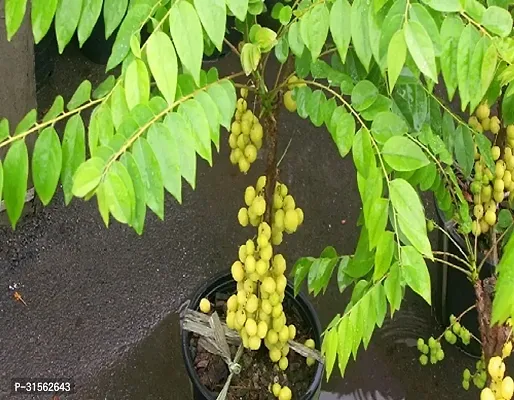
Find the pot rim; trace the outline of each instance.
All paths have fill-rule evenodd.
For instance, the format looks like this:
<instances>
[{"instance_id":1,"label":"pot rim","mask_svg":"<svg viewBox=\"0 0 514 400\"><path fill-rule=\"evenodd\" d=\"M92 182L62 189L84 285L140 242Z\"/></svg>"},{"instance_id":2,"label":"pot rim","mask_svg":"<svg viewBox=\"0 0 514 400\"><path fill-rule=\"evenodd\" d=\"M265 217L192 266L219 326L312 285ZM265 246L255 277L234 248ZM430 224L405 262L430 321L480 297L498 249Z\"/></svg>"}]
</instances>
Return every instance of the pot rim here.
<instances>
[{"instance_id":1,"label":"pot rim","mask_svg":"<svg viewBox=\"0 0 514 400\"><path fill-rule=\"evenodd\" d=\"M181 345L186 369L193 386L207 399L212 400L216 400L201 382L194 368L192 356L189 346L189 342L191 333L183 331L182 327L180 328L181 336ZM322 330L320 321L314 308L305 294L301 292L295 298L293 294L294 290L290 281L288 280L286 291L286 297L290 297L295 303L300 303L310 316L312 321L307 322L314 322L312 327L314 331L315 335L314 339L317 345L321 346L321 336ZM199 304L201 298L205 297L206 292L212 292L225 281L232 280L231 272L224 271L211 277L190 296L190 302L189 307L196 308ZM320 388L324 370L324 364L318 363L314 378L305 394L299 400L312 400L317 392Z\"/></svg>"}]
</instances>

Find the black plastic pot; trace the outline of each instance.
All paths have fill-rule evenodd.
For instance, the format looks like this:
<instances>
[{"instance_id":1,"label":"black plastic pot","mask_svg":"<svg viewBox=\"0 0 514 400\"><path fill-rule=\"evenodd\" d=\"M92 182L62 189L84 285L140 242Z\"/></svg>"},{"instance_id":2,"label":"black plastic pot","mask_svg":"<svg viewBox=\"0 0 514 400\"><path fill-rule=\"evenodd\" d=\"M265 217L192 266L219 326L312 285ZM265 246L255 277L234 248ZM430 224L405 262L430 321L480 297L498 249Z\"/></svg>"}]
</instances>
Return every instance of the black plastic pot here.
<instances>
[{"instance_id":1,"label":"black plastic pot","mask_svg":"<svg viewBox=\"0 0 514 400\"><path fill-rule=\"evenodd\" d=\"M316 343L316 347L320 349L321 343L321 325L314 308L303 293L294 298L294 291L292 286L289 282L286 291L286 301L290 301L295 309L303 319L305 325L312 327L312 337ZM189 307L193 309L198 309L201 298L208 298L211 302L214 300L216 293L235 293L236 289L236 284L229 273L224 273L214 277L203 286L196 291L192 297ZM202 385L194 367L194 362L190 343L192 334L181 330L182 349L186 369L192 383L194 400L215 400L217 396ZM307 392L301 398L301 400L315 400L319 398L323 373L323 365L318 363L314 379Z\"/></svg>"},{"instance_id":2,"label":"black plastic pot","mask_svg":"<svg viewBox=\"0 0 514 400\"><path fill-rule=\"evenodd\" d=\"M434 303L435 311L437 317L444 326L449 325L449 319L452 314L458 316L476 302L476 295L472 284L464 274L456 269L440 263L437 278L436 297ZM436 206L438 220L438 224L443 227L455 242L465 251L466 247L464 240L457 232L451 222L447 221L442 211ZM461 320L461 324L477 337L480 337L480 334L477 309L473 309L465 315ZM440 233L438 242L440 250L462 258L462 254L455 244L444 234ZM460 348L469 355L476 357L481 357L481 346L473 339L467 347L458 340ZM492 276L495 268L491 263L485 262L479 278L483 279ZM465 269L467 268L452 257L448 261Z\"/></svg>"}]
</instances>

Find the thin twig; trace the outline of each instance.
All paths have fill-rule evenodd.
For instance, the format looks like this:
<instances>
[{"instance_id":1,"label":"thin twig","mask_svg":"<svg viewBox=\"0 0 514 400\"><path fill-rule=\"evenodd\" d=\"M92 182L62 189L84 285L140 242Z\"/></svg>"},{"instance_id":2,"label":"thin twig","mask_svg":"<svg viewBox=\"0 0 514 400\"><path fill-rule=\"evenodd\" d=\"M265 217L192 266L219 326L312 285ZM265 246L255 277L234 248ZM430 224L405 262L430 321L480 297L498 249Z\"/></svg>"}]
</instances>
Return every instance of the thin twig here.
<instances>
[{"instance_id":1,"label":"thin twig","mask_svg":"<svg viewBox=\"0 0 514 400\"><path fill-rule=\"evenodd\" d=\"M278 168L286 154L292 142L292 138L291 138L288 143L285 150L284 151L284 152L281 157L277 163L277 168Z\"/></svg>"},{"instance_id":2,"label":"thin twig","mask_svg":"<svg viewBox=\"0 0 514 400\"><path fill-rule=\"evenodd\" d=\"M479 273L481 269L487 260L488 258L494 250L494 249L492 246L485 255L478 267L478 269ZM508 228L504 230L501 235L497 238L497 242L501 242L501 241L506 234L514 225L514 220L509 226Z\"/></svg>"},{"instance_id":3,"label":"thin twig","mask_svg":"<svg viewBox=\"0 0 514 400\"><path fill-rule=\"evenodd\" d=\"M224 41L234 54L235 54L239 57L240 57L240 53L237 49L228 39L224 38Z\"/></svg>"},{"instance_id":4,"label":"thin twig","mask_svg":"<svg viewBox=\"0 0 514 400\"><path fill-rule=\"evenodd\" d=\"M455 245L464 257L466 258L468 257L467 255L457 242L455 241L447 231L436 224L434 224L435 228L439 230L449 238L451 242Z\"/></svg>"},{"instance_id":5,"label":"thin twig","mask_svg":"<svg viewBox=\"0 0 514 400\"><path fill-rule=\"evenodd\" d=\"M461 267L459 267L443 259L440 259L436 257L434 257L434 261L442 263L451 267L455 269L460 271L470 278L471 278L471 273L463 268Z\"/></svg>"},{"instance_id":6,"label":"thin twig","mask_svg":"<svg viewBox=\"0 0 514 400\"><path fill-rule=\"evenodd\" d=\"M433 251L433 254L436 255L442 255L452 257L457 260L461 262L467 266L471 268L470 269L472 268L471 264L467 261L451 253L446 252L442 251Z\"/></svg>"},{"instance_id":7,"label":"thin twig","mask_svg":"<svg viewBox=\"0 0 514 400\"><path fill-rule=\"evenodd\" d=\"M473 304L473 305L469 307L458 316L456 318L454 322L449 325L437 339L438 341L444 336L445 332L451 329L455 324L456 323L460 321L463 317L465 315L472 310L476 308L476 304ZM476 338L473 334L471 334L472 336L480 342L482 342L480 340Z\"/></svg>"}]
</instances>

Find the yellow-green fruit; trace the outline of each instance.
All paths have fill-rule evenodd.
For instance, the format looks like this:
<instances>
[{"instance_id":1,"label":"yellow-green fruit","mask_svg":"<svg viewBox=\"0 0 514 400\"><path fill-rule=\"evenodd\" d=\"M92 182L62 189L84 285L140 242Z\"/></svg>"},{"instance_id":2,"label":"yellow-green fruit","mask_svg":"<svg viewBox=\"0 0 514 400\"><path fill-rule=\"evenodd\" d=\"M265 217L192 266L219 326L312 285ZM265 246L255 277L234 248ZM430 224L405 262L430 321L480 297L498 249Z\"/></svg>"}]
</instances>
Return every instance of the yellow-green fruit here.
<instances>
[{"instance_id":1,"label":"yellow-green fruit","mask_svg":"<svg viewBox=\"0 0 514 400\"><path fill-rule=\"evenodd\" d=\"M251 294L247 301L246 306L246 311L249 313L255 313L257 310L259 306L259 301L256 295L255 294ZM249 335L252 336L254 335Z\"/></svg>"},{"instance_id":2,"label":"yellow-green fruit","mask_svg":"<svg viewBox=\"0 0 514 400\"><path fill-rule=\"evenodd\" d=\"M229 311L227 314L226 321L227 327L230 329L234 329L235 327L235 317L236 313L233 311Z\"/></svg>"},{"instance_id":3,"label":"yellow-green fruit","mask_svg":"<svg viewBox=\"0 0 514 400\"><path fill-rule=\"evenodd\" d=\"M246 121L252 124L253 124L253 119L254 115L252 111L253 110L246 110L244 114L242 116L242 121Z\"/></svg>"},{"instance_id":4,"label":"yellow-green fruit","mask_svg":"<svg viewBox=\"0 0 514 400\"><path fill-rule=\"evenodd\" d=\"M505 400L512 398L514 393L514 383L513 379L509 376L508 376L503 379L501 387L501 394Z\"/></svg>"},{"instance_id":5,"label":"yellow-green fruit","mask_svg":"<svg viewBox=\"0 0 514 400\"><path fill-rule=\"evenodd\" d=\"M487 168L486 168L485 172L485 176L486 176L488 180L492 180L494 177L493 173Z\"/></svg>"},{"instance_id":6,"label":"yellow-green fruit","mask_svg":"<svg viewBox=\"0 0 514 400\"><path fill-rule=\"evenodd\" d=\"M287 81L288 84L291 84L287 86L291 89L295 87L294 83L298 82L299 78L295 75L292 75Z\"/></svg>"},{"instance_id":7,"label":"yellow-green fruit","mask_svg":"<svg viewBox=\"0 0 514 400\"><path fill-rule=\"evenodd\" d=\"M247 255L253 255L255 251L255 245L252 239L248 239L246 242L246 247Z\"/></svg>"},{"instance_id":8,"label":"yellow-green fruit","mask_svg":"<svg viewBox=\"0 0 514 400\"><path fill-rule=\"evenodd\" d=\"M494 135L498 134L501 128L500 124L495 122L492 118L490 124L490 130ZM495 118L494 116L493 118Z\"/></svg>"},{"instance_id":9,"label":"yellow-green fruit","mask_svg":"<svg viewBox=\"0 0 514 400\"><path fill-rule=\"evenodd\" d=\"M290 388L285 386L281 388L278 398L278 400L291 400L292 398L292 392Z\"/></svg>"},{"instance_id":10,"label":"yellow-green fruit","mask_svg":"<svg viewBox=\"0 0 514 400\"><path fill-rule=\"evenodd\" d=\"M231 268L231 271L233 279L237 282L239 282L243 281L244 277L244 271L242 263L239 261L235 261L237 262L234 262Z\"/></svg>"},{"instance_id":11,"label":"yellow-green fruit","mask_svg":"<svg viewBox=\"0 0 514 400\"><path fill-rule=\"evenodd\" d=\"M473 220L471 226L471 230L473 234L473 235L478 236L481 234L481 230L480 225L476 220Z\"/></svg>"},{"instance_id":12,"label":"yellow-green fruit","mask_svg":"<svg viewBox=\"0 0 514 400\"><path fill-rule=\"evenodd\" d=\"M276 332L280 332L285 325L284 316L282 313L281 317L274 319L272 324L273 328Z\"/></svg>"},{"instance_id":13,"label":"yellow-green fruit","mask_svg":"<svg viewBox=\"0 0 514 400\"><path fill-rule=\"evenodd\" d=\"M485 209L485 211L492 210L490 211L496 212L497 204L494 200L490 200L486 203L484 203Z\"/></svg>"},{"instance_id":14,"label":"yellow-green fruit","mask_svg":"<svg viewBox=\"0 0 514 400\"><path fill-rule=\"evenodd\" d=\"M485 387L481 392L480 396L480 400L495 400L496 398L496 397L492 390L488 387Z\"/></svg>"},{"instance_id":15,"label":"yellow-green fruit","mask_svg":"<svg viewBox=\"0 0 514 400\"><path fill-rule=\"evenodd\" d=\"M514 139L508 139L507 142L509 147L514 148Z\"/></svg>"},{"instance_id":16,"label":"yellow-green fruit","mask_svg":"<svg viewBox=\"0 0 514 400\"><path fill-rule=\"evenodd\" d=\"M246 174L248 171L250 167L250 163L249 162L245 157L241 157L238 162L239 168L242 173Z\"/></svg>"},{"instance_id":17,"label":"yellow-green fruit","mask_svg":"<svg viewBox=\"0 0 514 400\"><path fill-rule=\"evenodd\" d=\"M473 212L474 216L478 219L480 219L483 217L484 213L484 209L482 204L478 204L474 206Z\"/></svg>"},{"instance_id":18,"label":"yellow-green fruit","mask_svg":"<svg viewBox=\"0 0 514 400\"><path fill-rule=\"evenodd\" d=\"M275 397L278 397L281 389L281 387L279 383L274 383L272 387L272 392Z\"/></svg>"},{"instance_id":19,"label":"yellow-green fruit","mask_svg":"<svg viewBox=\"0 0 514 400\"><path fill-rule=\"evenodd\" d=\"M266 203L265 199L262 195L258 195L255 199L251 206L253 210L257 216L261 216L265 213Z\"/></svg>"},{"instance_id":20,"label":"yellow-green fruit","mask_svg":"<svg viewBox=\"0 0 514 400\"><path fill-rule=\"evenodd\" d=\"M488 232L490 227L484 219L481 219L479 223L480 228L480 232L485 234L486 233Z\"/></svg>"},{"instance_id":21,"label":"yellow-green fruit","mask_svg":"<svg viewBox=\"0 0 514 400\"><path fill-rule=\"evenodd\" d=\"M236 138L235 134L231 133L229 136L229 145L231 149L233 149L237 148L237 136Z\"/></svg>"},{"instance_id":22,"label":"yellow-green fruit","mask_svg":"<svg viewBox=\"0 0 514 400\"><path fill-rule=\"evenodd\" d=\"M257 181L256 188L257 192L259 192L265 187L266 183L266 176L260 176Z\"/></svg>"},{"instance_id":23,"label":"yellow-green fruit","mask_svg":"<svg viewBox=\"0 0 514 400\"><path fill-rule=\"evenodd\" d=\"M493 193L493 197L495 201L499 203L503 201L504 199L504 192L502 191L494 191Z\"/></svg>"},{"instance_id":24,"label":"yellow-green fruit","mask_svg":"<svg viewBox=\"0 0 514 400\"><path fill-rule=\"evenodd\" d=\"M249 338L247 333L245 329L243 327L240 331L240 335L242 340L243 346L248 349L249 349Z\"/></svg>"},{"instance_id":25,"label":"yellow-green fruit","mask_svg":"<svg viewBox=\"0 0 514 400\"><path fill-rule=\"evenodd\" d=\"M230 312L234 312L237 310L238 304L237 299L237 295L231 295L227 301L227 310Z\"/></svg>"},{"instance_id":26,"label":"yellow-green fruit","mask_svg":"<svg viewBox=\"0 0 514 400\"><path fill-rule=\"evenodd\" d=\"M286 211L284 219L284 225L285 229L289 232L295 232L298 226L298 215L295 211L294 209L290 209Z\"/></svg>"},{"instance_id":27,"label":"yellow-green fruit","mask_svg":"<svg viewBox=\"0 0 514 400\"><path fill-rule=\"evenodd\" d=\"M510 171L506 170L503 177L504 184L506 188L510 188L512 181L512 174Z\"/></svg>"},{"instance_id":28,"label":"yellow-green fruit","mask_svg":"<svg viewBox=\"0 0 514 400\"><path fill-rule=\"evenodd\" d=\"M243 290L244 290L244 284L242 280L241 282L237 282L237 292L239 292Z\"/></svg>"},{"instance_id":29,"label":"yellow-green fruit","mask_svg":"<svg viewBox=\"0 0 514 400\"><path fill-rule=\"evenodd\" d=\"M490 130L491 122L490 118L486 118L482 120L481 124L484 131L488 131Z\"/></svg>"},{"instance_id":30,"label":"yellow-green fruit","mask_svg":"<svg viewBox=\"0 0 514 400\"><path fill-rule=\"evenodd\" d=\"M289 331L288 327L284 325L280 331L279 334L279 341L283 343L286 343L289 339Z\"/></svg>"},{"instance_id":31,"label":"yellow-green fruit","mask_svg":"<svg viewBox=\"0 0 514 400\"><path fill-rule=\"evenodd\" d=\"M257 246L258 244L259 248L262 248L268 245L269 244L269 240L267 236L259 233L257 237Z\"/></svg>"},{"instance_id":32,"label":"yellow-green fruit","mask_svg":"<svg viewBox=\"0 0 514 400\"><path fill-rule=\"evenodd\" d=\"M261 248L259 253L261 258L262 259L266 261L270 261L273 254L272 253L272 247L269 243L268 245L262 248Z\"/></svg>"},{"instance_id":33,"label":"yellow-green fruit","mask_svg":"<svg viewBox=\"0 0 514 400\"><path fill-rule=\"evenodd\" d=\"M250 137L252 142L255 143L261 141L262 141L263 135L263 129L261 124L259 123L257 123L253 125L250 131Z\"/></svg>"},{"instance_id":34,"label":"yellow-green fruit","mask_svg":"<svg viewBox=\"0 0 514 400\"><path fill-rule=\"evenodd\" d=\"M297 108L297 106L296 102L293 98L293 94L292 91L287 91L284 95L284 104L287 110L291 112L295 112Z\"/></svg>"},{"instance_id":35,"label":"yellow-green fruit","mask_svg":"<svg viewBox=\"0 0 514 400\"><path fill-rule=\"evenodd\" d=\"M268 327L271 323L271 319L270 315L267 314L261 311L260 313L259 311L259 320L266 323Z\"/></svg>"},{"instance_id":36,"label":"yellow-green fruit","mask_svg":"<svg viewBox=\"0 0 514 400\"><path fill-rule=\"evenodd\" d=\"M244 154L248 161L251 163L255 162L255 161L257 157L257 150L255 146L251 144L249 144L245 147L244 152Z\"/></svg>"},{"instance_id":37,"label":"yellow-green fruit","mask_svg":"<svg viewBox=\"0 0 514 400\"><path fill-rule=\"evenodd\" d=\"M496 178L503 178L506 169L506 165L504 161L503 160L499 160L496 162L495 169L495 174Z\"/></svg>"},{"instance_id":38,"label":"yellow-green fruit","mask_svg":"<svg viewBox=\"0 0 514 400\"><path fill-rule=\"evenodd\" d=\"M242 98L246 98L248 94L248 88L241 88L240 90L240 94Z\"/></svg>"},{"instance_id":39,"label":"yellow-green fruit","mask_svg":"<svg viewBox=\"0 0 514 400\"><path fill-rule=\"evenodd\" d=\"M291 324L291 325L288 326L289 334L289 340L294 340L296 336L297 331L295 326Z\"/></svg>"},{"instance_id":40,"label":"yellow-green fruit","mask_svg":"<svg viewBox=\"0 0 514 400\"><path fill-rule=\"evenodd\" d=\"M285 357L289 354L290 348L288 344L284 344L284 345L281 350L282 356Z\"/></svg>"},{"instance_id":41,"label":"yellow-green fruit","mask_svg":"<svg viewBox=\"0 0 514 400\"><path fill-rule=\"evenodd\" d=\"M237 136L240 135L241 131L241 123L237 121L234 121L231 126L231 132L236 139L237 139Z\"/></svg>"},{"instance_id":42,"label":"yellow-green fruit","mask_svg":"<svg viewBox=\"0 0 514 400\"><path fill-rule=\"evenodd\" d=\"M269 356L272 362L277 362L280 360L281 356L281 352L278 348L274 348L269 351Z\"/></svg>"},{"instance_id":43,"label":"yellow-green fruit","mask_svg":"<svg viewBox=\"0 0 514 400\"><path fill-rule=\"evenodd\" d=\"M241 112L242 113L246 111L247 107L247 102L243 98L239 98L237 101L237 110Z\"/></svg>"},{"instance_id":44,"label":"yellow-green fruit","mask_svg":"<svg viewBox=\"0 0 514 400\"><path fill-rule=\"evenodd\" d=\"M314 349L315 347L315 343L313 339L307 339L304 344L306 347L310 349Z\"/></svg>"},{"instance_id":45,"label":"yellow-green fruit","mask_svg":"<svg viewBox=\"0 0 514 400\"><path fill-rule=\"evenodd\" d=\"M495 161L499 159L501 152L500 147L498 146L493 146L491 149L491 154L493 158Z\"/></svg>"},{"instance_id":46,"label":"yellow-green fruit","mask_svg":"<svg viewBox=\"0 0 514 400\"><path fill-rule=\"evenodd\" d=\"M241 121L242 113L242 112L236 109L236 111L234 117L236 121Z\"/></svg>"},{"instance_id":47,"label":"yellow-green fruit","mask_svg":"<svg viewBox=\"0 0 514 400\"><path fill-rule=\"evenodd\" d=\"M250 219L250 223L253 227L257 227L259 224L261 220L261 217L255 215L251 216L249 212Z\"/></svg>"},{"instance_id":48,"label":"yellow-green fruit","mask_svg":"<svg viewBox=\"0 0 514 400\"><path fill-rule=\"evenodd\" d=\"M241 245L238 250L238 255L241 262L244 263L246 259L247 255L246 251L246 247L245 245Z\"/></svg>"},{"instance_id":49,"label":"yellow-green fruit","mask_svg":"<svg viewBox=\"0 0 514 400\"><path fill-rule=\"evenodd\" d=\"M244 154L244 150L249 141L248 137L244 135L239 135L237 139L237 147L241 150L243 151L243 155Z\"/></svg>"},{"instance_id":50,"label":"yellow-green fruit","mask_svg":"<svg viewBox=\"0 0 514 400\"><path fill-rule=\"evenodd\" d=\"M264 313L268 315L272 313L273 308L271 304L268 299L263 299L261 302L261 308Z\"/></svg>"},{"instance_id":51,"label":"yellow-green fruit","mask_svg":"<svg viewBox=\"0 0 514 400\"><path fill-rule=\"evenodd\" d=\"M510 156L506 161L507 167L508 170L513 171L514 169L514 156Z\"/></svg>"},{"instance_id":52,"label":"yellow-green fruit","mask_svg":"<svg viewBox=\"0 0 514 400\"><path fill-rule=\"evenodd\" d=\"M246 258L244 262L245 264L245 268L247 273L251 273L255 271L256 269L256 263L255 259L253 255L246 255ZM247 249L245 244L245 254L247 253Z\"/></svg>"},{"instance_id":53,"label":"yellow-green fruit","mask_svg":"<svg viewBox=\"0 0 514 400\"><path fill-rule=\"evenodd\" d=\"M257 329L257 335L260 339L264 339L266 336L268 331L268 327L266 322L261 320L258 324Z\"/></svg>"},{"instance_id":54,"label":"yellow-green fruit","mask_svg":"<svg viewBox=\"0 0 514 400\"><path fill-rule=\"evenodd\" d=\"M268 330L266 338L271 345L275 345L278 341L278 335L276 331L272 329L271 329L269 330Z\"/></svg>"},{"instance_id":55,"label":"yellow-green fruit","mask_svg":"<svg viewBox=\"0 0 514 400\"><path fill-rule=\"evenodd\" d=\"M296 205L294 199L291 195L288 195L284 197L283 205L284 211L292 210L295 209Z\"/></svg>"},{"instance_id":56,"label":"yellow-green fruit","mask_svg":"<svg viewBox=\"0 0 514 400\"><path fill-rule=\"evenodd\" d=\"M251 274L250 273L249 278L254 282L258 282L260 278L260 275L256 272L255 272Z\"/></svg>"},{"instance_id":57,"label":"yellow-green fruit","mask_svg":"<svg viewBox=\"0 0 514 400\"><path fill-rule=\"evenodd\" d=\"M272 235L272 244L276 246L280 245L282 243L283 239L283 235L281 231L274 231Z\"/></svg>"},{"instance_id":58,"label":"yellow-green fruit","mask_svg":"<svg viewBox=\"0 0 514 400\"><path fill-rule=\"evenodd\" d=\"M244 207L240 209L238 213L238 220L241 226L245 227L248 225L249 221L248 212L246 208Z\"/></svg>"},{"instance_id":59,"label":"yellow-green fruit","mask_svg":"<svg viewBox=\"0 0 514 400\"><path fill-rule=\"evenodd\" d=\"M270 292L270 296L269 300L271 305L274 306L275 306L280 303L280 296L278 293L274 292ZM271 277L270 279L272 279Z\"/></svg>"},{"instance_id":60,"label":"yellow-green fruit","mask_svg":"<svg viewBox=\"0 0 514 400\"><path fill-rule=\"evenodd\" d=\"M495 356L490 359L488 365L488 370L489 374L494 380L498 381L502 380L505 372L505 365L503 361L500 356Z\"/></svg>"},{"instance_id":61,"label":"yellow-green fruit","mask_svg":"<svg viewBox=\"0 0 514 400\"><path fill-rule=\"evenodd\" d=\"M202 299L201 299L199 307L201 312L205 313L209 313L211 309L211 304L208 299L204 298Z\"/></svg>"},{"instance_id":62,"label":"yellow-green fruit","mask_svg":"<svg viewBox=\"0 0 514 400\"><path fill-rule=\"evenodd\" d=\"M281 357L281 359L279 361L279 368L283 371L285 371L288 367L288 361L287 357Z\"/></svg>"},{"instance_id":63,"label":"yellow-green fruit","mask_svg":"<svg viewBox=\"0 0 514 400\"><path fill-rule=\"evenodd\" d=\"M245 292L249 295L253 295L255 291L256 286L254 282L253 283L250 279L246 279L244 282L244 288ZM251 311L249 312L253 312L255 311Z\"/></svg>"},{"instance_id":64,"label":"yellow-green fruit","mask_svg":"<svg viewBox=\"0 0 514 400\"><path fill-rule=\"evenodd\" d=\"M482 187L481 196L482 201L484 202L488 202L491 198L492 192L492 187L489 185L487 185Z\"/></svg>"},{"instance_id":65,"label":"yellow-green fruit","mask_svg":"<svg viewBox=\"0 0 514 400\"><path fill-rule=\"evenodd\" d=\"M283 311L283 307L282 304L277 304L277 305L273 307L272 314L271 314L273 318L279 318L281 315Z\"/></svg>"},{"instance_id":66,"label":"yellow-green fruit","mask_svg":"<svg viewBox=\"0 0 514 400\"><path fill-rule=\"evenodd\" d=\"M240 135L240 137L243 136L247 138L249 141L249 137L252 125L250 121L243 119L241 123L241 131L242 135Z\"/></svg>"},{"instance_id":67,"label":"yellow-green fruit","mask_svg":"<svg viewBox=\"0 0 514 400\"><path fill-rule=\"evenodd\" d=\"M509 341L505 343L502 349L502 357L505 358L510 357L510 354L511 356L513 346L512 341Z\"/></svg>"},{"instance_id":68,"label":"yellow-green fruit","mask_svg":"<svg viewBox=\"0 0 514 400\"><path fill-rule=\"evenodd\" d=\"M260 276L264 276L268 270L268 263L266 263L266 261L262 259L259 259L256 263L256 273Z\"/></svg>"},{"instance_id":69,"label":"yellow-green fruit","mask_svg":"<svg viewBox=\"0 0 514 400\"><path fill-rule=\"evenodd\" d=\"M254 336L257 334L257 325L254 319L247 319L245 324L245 328L247 333L249 337Z\"/></svg>"},{"instance_id":70,"label":"yellow-green fruit","mask_svg":"<svg viewBox=\"0 0 514 400\"><path fill-rule=\"evenodd\" d=\"M490 109L487 104L482 104L477 108L476 113L477 117L482 120L489 117L490 113Z\"/></svg>"},{"instance_id":71,"label":"yellow-green fruit","mask_svg":"<svg viewBox=\"0 0 514 400\"><path fill-rule=\"evenodd\" d=\"M304 213L302 209L300 208L296 208L295 212L297 213L298 221L298 226L299 226L303 223L304 219Z\"/></svg>"},{"instance_id":72,"label":"yellow-green fruit","mask_svg":"<svg viewBox=\"0 0 514 400\"><path fill-rule=\"evenodd\" d=\"M478 120L475 116L471 116L468 121L468 123L471 127L475 128L478 124L479 126L479 122Z\"/></svg>"},{"instance_id":73,"label":"yellow-green fruit","mask_svg":"<svg viewBox=\"0 0 514 400\"><path fill-rule=\"evenodd\" d=\"M505 188L505 187L504 183L502 179L495 179L494 184L494 191L497 192L503 192Z\"/></svg>"},{"instance_id":74,"label":"yellow-green fruit","mask_svg":"<svg viewBox=\"0 0 514 400\"><path fill-rule=\"evenodd\" d=\"M277 293L282 294L284 293L287 285L287 278L283 275L279 275L276 279L276 289Z\"/></svg>"},{"instance_id":75,"label":"yellow-green fruit","mask_svg":"<svg viewBox=\"0 0 514 400\"><path fill-rule=\"evenodd\" d=\"M261 340L260 338L256 336L253 336L249 338L248 342L250 350L254 350L255 351L260 349L261 345Z\"/></svg>"},{"instance_id":76,"label":"yellow-green fruit","mask_svg":"<svg viewBox=\"0 0 514 400\"><path fill-rule=\"evenodd\" d=\"M310 367L314 365L316 361L314 358L308 357L306 359L306 363L308 367Z\"/></svg>"},{"instance_id":77,"label":"yellow-green fruit","mask_svg":"<svg viewBox=\"0 0 514 400\"><path fill-rule=\"evenodd\" d=\"M280 231L284 230L284 222L285 212L281 209L280 209L276 211L274 217L274 224Z\"/></svg>"},{"instance_id":78,"label":"yellow-green fruit","mask_svg":"<svg viewBox=\"0 0 514 400\"><path fill-rule=\"evenodd\" d=\"M272 261L274 275L277 276L283 275L286 269L286 261L283 255L281 254L276 254L273 258L273 263Z\"/></svg>"},{"instance_id":79,"label":"yellow-green fruit","mask_svg":"<svg viewBox=\"0 0 514 400\"><path fill-rule=\"evenodd\" d=\"M245 190L244 198L245 204L249 207L251 206L256 196L255 188L252 186L248 186Z\"/></svg>"},{"instance_id":80,"label":"yellow-green fruit","mask_svg":"<svg viewBox=\"0 0 514 400\"><path fill-rule=\"evenodd\" d=\"M487 224L488 224L491 226L493 226L496 222L496 214L494 211L490 210L488 210L485 214L484 218Z\"/></svg>"},{"instance_id":81,"label":"yellow-green fruit","mask_svg":"<svg viewBox=\"0 0 514 400\"><path fill-rule=\"evenodd\" d=\"M271 229L268 223L266 222L264 222L259 225L258 233L259 235L263 235L265 237L269 240L271 237Z\"/></svg>"},{"instance_id":82,"label":"yellow-green fruit","mask_svg":"<svg viewBox=\"0 0 514 400\"><path fill-rule=\"evenodd\" d=\"M514 139L514 125L508 125L507 128L507 137L510 139Z\"/></svg>"},{"instance_id":83,"label":"yellow-green fruit","mask_svg":"<svg viewBox=\"0 0 514 400\"><path fill-rule=\"evenodd\" d=\"M276 288L276 284L274 279L271 277L265 277L261 284L261 290L263 290L263 291L271 294L275 292Z\"/></svg>"},{"instance_id":84,"label":"yellow-green fruit","mask_svg":"<svg viewBox=\"0 0 514 400\"><path fill-rule=\"evenodd\" d=\"M236 318L237 324L241 326L245 326L246 318L246 314L244 310L241 309L236 312Z\"/></svg>"},{"instance_id":85,"label":"yellow-green fruit","mask_svg":"<svg viewBox=\"0 0 514 400\"><path fill-rule=\"evenodd\" d=\"M279 188L279 192L282 197L284 198L286 197L288 193L288 189L286 185L283 183L279 183L277 187Z\"/></svg>"},{"instance_id":86,"label":"yellow-green fruit","mask_svg":"<svg viewBox=\"0 0 514 400\"><path fill-rule=\"evenodd\" d=\"M508 157L512 156L513 152L512 154L512 149L508 146L504 148L504 157Z\"/></svg>"},{"instance_id":87,"label":"yellow-green fruit","mask_svg":"<svg viewBox=\"0 0 514 400\"><path fill-rule=\"evenodd\" d=\"M244 289L238 291L237 296L238 304L243 307L245 306L247 299L247 293Z\"/></svg>"},{"instance_id":88,"label":"yellow-green fruit","mask_svg":"<svg viewBox=\"0 0 514 400\"><path fill-rule=\"evenodd\" d=\"M257 140L253 141L252 141L255 146L258 149L256 150L260 150L262 146L262 139Z\"/></svg>"},{"instance_id":89,"label":"yellow-green fruit","mask_svg":"<svg viewBox=\"0 0 514 400\"><path fill-rule=\"evenodd\" d=\"M236 165L238 163L237 152L236 154L235 150L232 150L229 157L230 161L232 165Z\"/></svg>"},{"instance_id":90,"label":"yellow-green fruit","mask_svg":"<svg viewBox=\"0 0 514 400\"><path fill-rule=\"evenodd\" d=\"M283 200L279 193L274 193L273 198L273 208L276 209L281 209L283 205Z\"/></svg>"}]
</instances>

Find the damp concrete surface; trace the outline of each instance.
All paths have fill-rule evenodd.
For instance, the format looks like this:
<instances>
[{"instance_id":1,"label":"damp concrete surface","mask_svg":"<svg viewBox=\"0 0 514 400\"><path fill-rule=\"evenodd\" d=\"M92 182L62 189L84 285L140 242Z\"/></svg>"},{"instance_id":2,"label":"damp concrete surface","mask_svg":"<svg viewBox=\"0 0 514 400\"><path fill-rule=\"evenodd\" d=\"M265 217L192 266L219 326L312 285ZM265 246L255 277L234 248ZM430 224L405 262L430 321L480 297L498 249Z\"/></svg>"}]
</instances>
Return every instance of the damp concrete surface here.
<instances>
[{"instance_id":1,"label":"damp concrete surface","mask_svg":"<svg viewBox=\"0 0 514 400\"><path fill-rule=\"evenodd\" d=\"M0 399L30 399L30 396L13 396L10 391L11 378L72 376L76 384L77 393L60 399L137 400L191 400L190 387L182 360L177 309L203 281L230 266L237 256L237 247L247 239L248 231L237 225L237 211L243 204L243 192L264 170L264 161L259 159L244 177L228 161L227 133L223 132L220 153L215 155L212 169L199 159L196 191L184 184L183 206L167 195L164 222L148 213L144 235L138 236L129 228L113 222L108 229L102 224L95 201L85 202L75 199L66 208L60 191L48 207L36 206L36 212L26 217L14 232L5 226L0 229ZM351 158L341 159L327 130L315 128L295 115L282 112L279 125L279 151L281 155L290 140L291 145L281 165L280 176L305 212L305 223L295 235L287 236L281 249L291 266L301 256L318 256L326 245L332 245L342 254L353 253L358 237L356 223L361 206ZM335 374L323 387L322 400L474 399L478 391L464 392L460 386L463 368L472 368L476 361L455 348L446 348L446 360L434 366L423 367L418 363L417 337L441 333L429 306L409 291L401 311L376 332L367 351L360 351L356 362L351 361L344 380ZM64 54L56 59L53 75L39 85L38 100L40 110L48 109L57 93L68 99L82 79L90 79L95 85L104 79L104 66L90 63L72 44ZM324 326L338 313L342 313L349 296L339 294L333 281L328 293L312 300ZM238 59L228 56L216 64L222 76L239 70ZM27 306L13 300L9 285L17 284Z\"/></svg>"}]
</instances>

